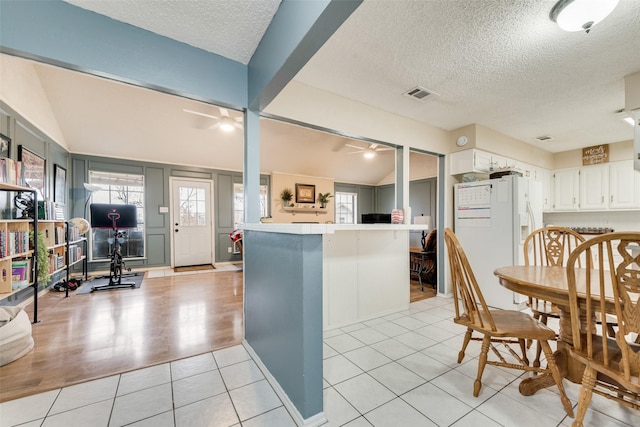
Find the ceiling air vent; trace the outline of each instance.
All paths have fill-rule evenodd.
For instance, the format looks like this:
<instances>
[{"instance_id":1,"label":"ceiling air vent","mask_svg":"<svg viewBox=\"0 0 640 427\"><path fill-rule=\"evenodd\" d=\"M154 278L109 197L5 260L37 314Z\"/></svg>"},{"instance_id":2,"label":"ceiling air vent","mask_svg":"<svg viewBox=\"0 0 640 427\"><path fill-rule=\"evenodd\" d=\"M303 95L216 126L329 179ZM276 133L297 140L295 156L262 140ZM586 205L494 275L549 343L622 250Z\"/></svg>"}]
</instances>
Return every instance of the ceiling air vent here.
<instances>
[{"instance_id":1,"label":"ceiling air vent","mask_svg":"<svg viewBox=\"0 0 640 427\"><path fill-rule=\"evenodd\" d=\"M541 142L546 142L554 139L552 136L548 135L542 135L544 136L539 136L535 138L537 140Z\"/></svg>"},{"instance_id":2,"label":"ceiling air vent","mask_svg":"<svg viewBox=\"0 0 640 427\"><path fill-rule=\"evenodd\" d=\"M404 96L406 96L419 101L424 101L437 95L437 94L422 87L417 86L404 93Z\"/></svg>"}]
</instances>

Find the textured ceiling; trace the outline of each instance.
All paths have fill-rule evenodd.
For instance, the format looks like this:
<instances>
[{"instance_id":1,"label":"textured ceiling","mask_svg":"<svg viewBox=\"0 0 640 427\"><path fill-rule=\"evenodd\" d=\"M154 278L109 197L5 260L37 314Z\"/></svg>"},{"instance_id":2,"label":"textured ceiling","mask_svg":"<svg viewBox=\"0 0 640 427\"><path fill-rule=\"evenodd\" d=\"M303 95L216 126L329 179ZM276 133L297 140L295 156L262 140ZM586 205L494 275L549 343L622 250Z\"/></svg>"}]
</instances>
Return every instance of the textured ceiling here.
<instances>
[{"instance_id":1,"label":"textured ceiling","mask_svg":"<svg viewBox=\"0 0 640 427\"><path fill-rule=\"evenodd\" d=\"M632 128L613 113L624 107L624 76L640 70L640 0L622 0L612 14L589 32L568 33L559 29L547 16L556 0L499 0L465 1L443 0L416 1L402 0L365 0L300 72L296 77L297 81L407 117L449 130L476 123L552 152L559 152L602 143L610 143L633 139ZM279 1L223 0L149 0L123 1L67 0L71 3L244 63L248 61L279 5ZM420 103L401 95L418 84L439 95ZM534 138L550 134L554 140L542 143Z\"/></svg>"},{"instance_id":2,"label":"textured ceiling","mask_svg":"<svg viewBox=\"0 0 640 427\"><path fill-rule=\"evenodd\" d=\"M615 117L614 112L624 107L624 76L640 70L640 0L623 0L608 18L594 27L590 33L566 33L547 17L556 0L503 0L461 1L365 1L337 31L296 77L298 81L448 130L477 123L553 152L564 151L589 145L633 139L632 127ZM416 85L420 85L440 95L421 104L401 95ZM546 134L553 136L555 140L542 144L537 142L534 137Z\"/></svg>"},{"instance_id":3,"label":"textured ceiling","mask_svg":"<svg viewBox=\"0 0 640 427\"><path fill-rule=\"evenodd\" d=\"M115 0L64 0L69 3L109 17L188 44L247 65L278 7L281 0Z\"/></svg>"}]
</instances>

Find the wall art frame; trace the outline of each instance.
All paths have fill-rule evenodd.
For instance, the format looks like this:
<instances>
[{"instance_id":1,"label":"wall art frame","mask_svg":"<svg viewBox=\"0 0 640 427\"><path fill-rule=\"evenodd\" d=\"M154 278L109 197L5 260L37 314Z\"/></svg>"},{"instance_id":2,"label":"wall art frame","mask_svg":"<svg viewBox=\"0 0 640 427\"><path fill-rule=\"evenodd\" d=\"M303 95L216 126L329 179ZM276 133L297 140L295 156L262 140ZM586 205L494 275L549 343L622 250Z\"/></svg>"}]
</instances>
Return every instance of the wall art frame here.
<instances>
[{"instance_id":1,"label":"wall art frame","mask_svg":"<svg viewBox=\"0 0 640 427\"><path fill-rule=\"evenodd\" d=\"M54 164L54 202L62 205L66 205L66 169L61 166L57 164Z\"/></svg>"},{"instance_id":2,"label":"wall art frame","mask_svg":"<svg viewBox=\"0 0 640 427\"><path fill-rule=\"evenodd\" d=\"M23 171L25 184L30 187L39 191L39 198L44 198L45 193L46 173L46 159L31 151L22 145L18 145L18 160L22 162Z\"/></svg>"},{"instance_id":3,"label":"wall art frame","mask_svg":"<svg viewBox=\"0 0 640 427\"><path fill-rule=\"evenodd\" d=\"M11 150L11 138L5 135L0 133L0 157L9 158L10 158Z\"/></svg>"},{"instance_id":4,"label":"wall art frame","mask_svg":"<svg viewBox=\"0 0 640 427\"><path fill-rule=\"evenodd\" d=\"M315 185L305 184L300 184L296 183L295 185L296 203L315 203Z\"/></svg>"}]
</instances>

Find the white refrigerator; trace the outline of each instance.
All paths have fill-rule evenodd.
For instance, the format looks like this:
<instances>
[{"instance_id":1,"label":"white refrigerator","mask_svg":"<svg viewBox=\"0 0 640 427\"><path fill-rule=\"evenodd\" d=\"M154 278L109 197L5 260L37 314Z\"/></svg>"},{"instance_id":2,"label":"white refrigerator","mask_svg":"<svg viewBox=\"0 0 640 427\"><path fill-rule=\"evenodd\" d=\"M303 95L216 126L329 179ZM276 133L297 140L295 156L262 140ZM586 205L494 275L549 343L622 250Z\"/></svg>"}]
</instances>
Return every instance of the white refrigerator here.
<instances>
[{"instance_id":1,"label":"white refrigerator","mask_svg":"<svg viewBox=\"0 0 640 427\"><path fill-rule=\"evenodd\" d=\"M500 285L493 271L498 267L524 264L523 242L532 231L542 226L542 183L514 175L508 175L496 179L456 184L454 190L454 230L467 256L472 269L488 305L492 307L506 309L519 309L518 305L526 301L526 297L508 290Z\"/></svg>"}]
</instances>

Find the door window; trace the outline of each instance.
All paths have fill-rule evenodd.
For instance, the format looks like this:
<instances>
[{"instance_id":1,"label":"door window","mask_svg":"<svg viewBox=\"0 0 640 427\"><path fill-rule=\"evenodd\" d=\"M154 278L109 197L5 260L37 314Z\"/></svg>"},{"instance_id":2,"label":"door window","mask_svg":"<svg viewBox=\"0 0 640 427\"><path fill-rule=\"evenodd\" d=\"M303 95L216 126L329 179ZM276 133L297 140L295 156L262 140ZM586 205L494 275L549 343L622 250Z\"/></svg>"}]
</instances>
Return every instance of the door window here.
<instances>
[{"instance_id":1,"label":"door window","mask_svg":"<svg viewBox=\"0 0 640 427\"><path fill-rule=\"evenodd\" d=\"M202 226L206 226L206 205L205 190L201 188L180 187L179 194L179 225L185 227Z\"/></svg>"}]
</instances>

